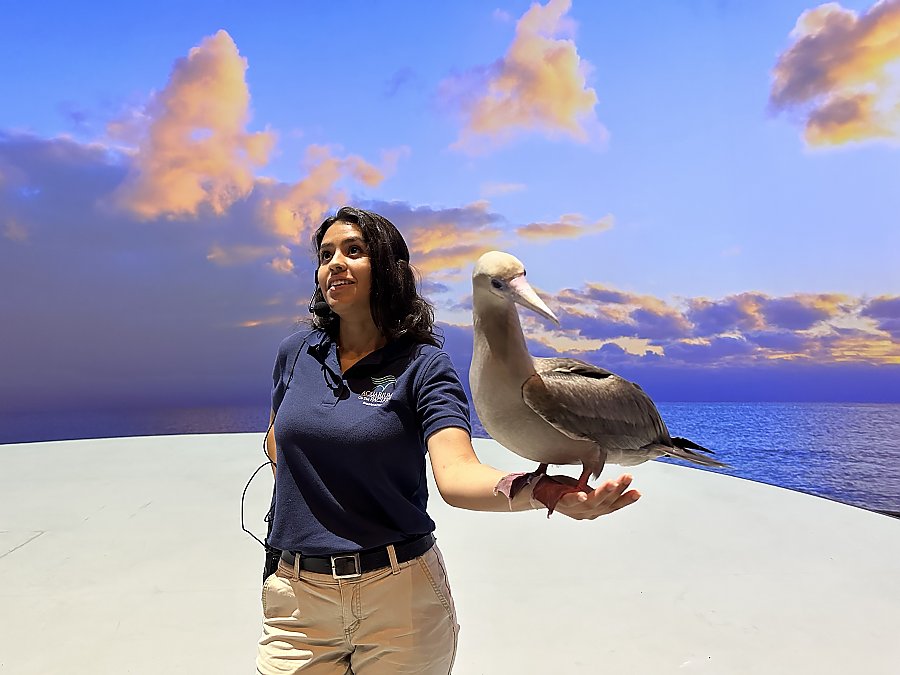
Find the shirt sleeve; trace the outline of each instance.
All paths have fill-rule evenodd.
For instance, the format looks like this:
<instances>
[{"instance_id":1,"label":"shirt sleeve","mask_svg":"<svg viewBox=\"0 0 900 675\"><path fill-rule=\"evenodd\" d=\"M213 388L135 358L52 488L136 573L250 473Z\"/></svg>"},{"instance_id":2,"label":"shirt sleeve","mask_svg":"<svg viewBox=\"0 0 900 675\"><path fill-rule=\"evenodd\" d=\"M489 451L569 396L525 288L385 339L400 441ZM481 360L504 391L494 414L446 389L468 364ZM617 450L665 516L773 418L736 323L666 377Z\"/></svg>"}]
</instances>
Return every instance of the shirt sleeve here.
<instances>
[{"instance_id":1,"label":"shirt sleeve","mask_svg":"<svg viewBox=\"0 0 900 675\"><path fill-rule=\"evenodd\" d=\"M280 344L273 371L272 406L272 410L277 412L286 392L286 372L288 349L288 339L286 339Z\"/></svg>"},{"instance_id":2,"label":"shirt sleeve","mask_svg":"<svg viewBox=\"0 0 900 675\"><path fill-rule=\"evenodd\" d=\"M458 375L448 355L442 351L434 355L428 362L420 376L416 405L425 442L435 432L448 427L459 427L465 429L471 437L471 427L468 401Z\"/></svg>"}]
</instances>

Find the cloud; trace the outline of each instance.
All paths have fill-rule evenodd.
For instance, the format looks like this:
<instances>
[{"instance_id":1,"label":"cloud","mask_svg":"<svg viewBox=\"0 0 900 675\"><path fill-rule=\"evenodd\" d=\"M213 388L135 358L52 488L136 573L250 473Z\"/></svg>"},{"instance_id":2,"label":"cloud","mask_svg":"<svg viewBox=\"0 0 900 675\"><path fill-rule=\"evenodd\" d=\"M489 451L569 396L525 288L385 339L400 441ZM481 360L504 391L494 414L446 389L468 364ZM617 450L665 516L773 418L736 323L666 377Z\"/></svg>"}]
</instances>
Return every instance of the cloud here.
<instances>
[{"instance_id":1,"label":"cloud","mask_svg":"<svg viewBox=\"0 0 900 675\"><path fill-rule=\"evenodd\" d=\"M247 196L254 186L254 169L266 163L276 140L272 132L246 132L249 119L249 93L245 78L247 64L227 32L220 30L191 49L187 57L176 61L168 83L148 104L145 111L145 127L125 181L116 193L117 203L144 220L165 216L195 216L204 205L220 216L236 201Z\"/></svg>"},{"instance_id":2,"label":"cloud","mask_svg":"<svg viewBox=\"0 0 900 675\"><path fill-rule=\"evenodd\" d=\"M661 314L643 309L627 310L621 317L609 310L598 309L594 314L566 312L566 316L571 319L580 336L588 339L633 338L649 339L655 341L690 335L688 324L676 313L667 313Z\"/></svg>"},{"instance_id":3,"label":"cloud","mask_svg":"<svg viewBox=\"0 0 900 675\"><path fill-rule=\"evenodd\" d=\"M900 340L900 297L894 296L882 296L869 301L866 305L860 312L862 316L875 320L879 330L886 332L896 339Z\"/></svg>"},{"instance_id":4,"label":"cloud","mask_svg":"<svg viewBox=\"0 0 900 675\"><path fill-rule=\"evenodd\" d=\"M545 6L535 2L516 24L515 37L506 54L493 65L478 67L443 81L441 89L445 98L462 111L465 124L452 148L471 153L480 153L525 134L538 133L550 138L564 136L582 143L603 140L607 134L593 111L598 100L595 90L587 86L586 80L591 66L579 56L574 40L565 37L574 33L575 23L566 16L571 4L570 0L549 0Z\"/></svg>"},{"instance_id":5,"label":"cloud","mask_svg":"<svg viewBox=\"0 0 900 675\"><path fill-rule=\"evenodd\" d=\"M900 297L894 296L880 296L880 297L870 300L862 311L862 315L876 318L883 318L900 319Z\"/></svg>"},{"instance_id":6,"label":"cloud","mask_svg":"<svg viewBox=\"0 0 900 675\"><path fill-rule=\"evenodd\" d=\"M501 232L492 228L484 228L478 231L461 228L450 222L412 229L409 237L413 264L424 274L440 272L445 274L473 264L482 254L497 248L493 241Z\"/></svg>"},{"instance_id":7,"label":"cloud","mask_svg":"<svg viewBox=\"0 0 900 675\"><path fill-rule=\"evenodd\" d=\"M424 275L436 275L446 278L458 275L460 270L471 265L483 253L499 247L503 242L504 231L498 224L503 220L500 215L490 211L489 203L481 201L463 207L439 209L426 206L414 207L402 202L371 202L369 207L392 221L405 236L410 247L412 264Z\"/></svg>"},{"instance_id":8,"label":"cloud","mask_svg":"<svg viewBox=\"0 0 900 675\"><path fill-rule=\"evenodd\" d=\"M744 293L715 301L699 298L689 300L686 316L697 328L697 333L701 335L708 335L737 330L743 330L764 329L765 323L760 311L760 304L765 301L765 295L752 293Z\"/></svg>"},{"instance_id":9,"label":"cloud","mask_svg":"<svg viewBox=\"0 0 900 675\"><path fill-rule=\"evenodd\" d=\"M178 406L265 401L275 348L304 310L309 291L291 275L278 274L261 259L258 264L212 264L207 257L219 247L220 262L239 263L242 255L250 259L267 247L270 257L284 252L265 230L251 228L252 205L237 201L224 213L161 217L150 227L135 213L108 209L109 198L128 176L132 156L63 138L51 139L0 133L0 163L10 180L0 187L0 224L11 218L28 225L28 245L17 245L0 238L0 282L4 317L15 317L4 334L4 350L0 351L0 398L12 409L106 409L148 405ZM238 328L239 324L282 317L280 322L265 323L253 328ZM53 377L35 376L34 363Z\"/></svg>"},{"instance_id":10,"label":"cloud","mask_svg":"<svg viewBox=\"0 0 900 675\"><path fill-rule=\"evenodd\" d=\"M763 331L749 331L743 334L747 340L763 349L772 351L779 354L800 354L807 353L814 347L815 339L809 336L787 330L765 330Z\"/></svg>"},{"instance_id":11,"label":"cloud","mask_svg":"<svg viewBox=\"0 0 900 675\"><path fill-rule=\"evenodd\" d=\"M270 261L271 267L277 272L283 274L289 274L293 272L295 268L291 257L291 249L283 245L278 248L278 255Z\"/></svg>"},{"instance_id":12,"label":"cloud","mask_svg":"<svg viewBox=\"0 0 900 675\"><path fill-rule=\"evenodd\" d=\"M773 360L812 360L819 363L832 363L850 360L880 364L900 362L900 346L879 330L892 334L900 322L893 314L900 314L900 303L893 296L884 296L868 302L842 294L826 293L772 297L762 293L750 292L713 300L705 298L686 298L673 305L655 297L631 293L593 283L578 289L563 289L547 300L563 324L559 329L544 331L531 327L542 343L561 352L592 353L604 344L617 343L632 355L653 351L669 363L721 364L728 363L763 363Z\"/></svg>"},{"instance_id":13,"label":"cloud","mask_svg":"<svg viewBox=\"0 0 900 675\"><path fill-rule=\"evenodd\" d=\"M733 338L685 349L687 358L681 360L648 352L638 353L628 352L615 343L606 343L599 348L574 354L528 340L531 353L547 356L572 356L608 369L638 384L656 401L825 401L900 402L900 365L874 365L869 362L816 362L810 359L788 360L751 360L743 364L741 353L758 354L762 351ZM444 326L446 337L444 347L463 376L464 386L468 386L466 374L471 363L473 338L471 326ZM710 358L715 352L726 356L727 360Z\"/></svg>"},{"instance_id":14,"label":"cloud","mask_svg":"<svg viewBox=\"0 0 900 675\"><path fill-rule=\"evenodd\" d=\"M674 310L663 300L651 296L632 293L615 289L596 283L589 283L581 289L564 289L558 293L557 298L560 302L584 306L585 302L606 307L609 311L618 308L643 308L656 313L666 313Z\"/></svg>"},{"instance_id":15,"label":"cloud","mask_svg":"<svg viewBox=\"0 0 900 675\"><path fill-rule=\"evenodd\" d=\"M802 13L791 35L793 43L778 59L773 71L770 105L776 112L794 111L803 119L805 140L811 146L834 145L881 139L896 141L900 138L900 80L897 76L900 61L900 0L882 0L861 14L843 7L838 3L827 3Z\"/></svg>"},{"instance_id":16,"label":"cloud","mask_svg":"<svg viewBox=\"0 0 900 675\"><path fill-rule=\"evenodd\" d=\"M574 332L577 337L585 340L608 339L619 337L632 337L636 335L635 326L624 316L617 316L600 307L593 311L586 311L578 312L564 309L555 312L566 332Z\"/></svg>"},{"instance_id":17,"label":"cloud","mask_svg":"<svg viewBox=\"0 0 900 675\"><path fill-rule=\"evenodd\" d=\"M197 219L204 215L224 218L249 206L247 240L212 246L207 259L223 266L268 258L269 269L283 275L295 269L290 255L274 255L275 245L303 243L325 216L349 200L348 186L355 184L370 187L380 184L412 150L405 146L382 150L380 167L337 146L307 145L302 162L306 175L294 183L254 175L267 161L276 140L274 132L248 132L250 94L245 79L247 64L227 32L221 30L192 49L187 57L175 62L168 84L143 108L129 111L129 116L110 125L110 133L126 143L122 165L128 168L125 179L107 199L116 203L143 220L189 218ZM271 235L263 245L258 242L257 227Z\"/></svg>"},{"instance_id":18,"label":"cloud","mask_svg":"<svg viewBox=\"0 0 900 675\"><path fill-rule=\"evenodd\" d=\"M551 306L562 305L558 315L564 326L575 330L579 336L588 340L619 338L641 338L653 340L674 339L691 335L691 326L681 312L661 300L650 296L634 294L616 290L597 284L589 284L581 289L564 289L551 299Z\"/></svg>"},{"instance_id":19,"label":"cloud","mask_svg":"<svg viewBox=\"0 0 900 675\"><path fill-rule=\"evenodd\" d=\"M516 233L523 238L533 240L575 238L604 231L613 227L614 219L612 215L607 215L595 222L588 222L585 216L578 214L563 214L557 222L549 223L535 222L517 229Z\"/></svg>"},{"instance_id":20,"label":"cloud","mask_svg":"<svg viewBox=\"0 0 900 675\"><path fill-rule=\"evenodd\" d=\"M60 210L75 214L93 213L97 208L96 199L108 196L121 182L124 176L124 165L113 158L106 147L96 144L83 144L68 138L43 139L29 134L15 134L0 131L0 171L5 176L0 186L1 203L0 222L14 221L28 230L29 238L38 239L47 232L49 222Z\"/></svg>"},{"instance_id":21,"label":"cloud","mask_svg":"<svg viewBox=\"0 0 900 675\"><path fill-rule=\"evenodd\" d=\"M800 294L779 298L772 298L760 293L743 293L715 301L699 298L689 300L686 316L697 327L697 335L707 335L731 331L767 330L783 328L795 330L810 329L820 322L846 312L848 303L852 303L851 299L841 294Z\"/></svg>"},{"instance_id":22,"label":"cloud","mask_svg":"<svg viewBox=\"0 0 900 675\"><path fill-rule=\"evenodd\" d=\"M304 178L294 184L260 181L260 197L258 215L270 230L280 238L296 243L300 242L318 226L327 214L347 201L348 194L341 184L348 180L353 180L368 186L375 186L381 183L385 172L357 155L335 156L335 149L327 146L312 145L307 148L304 162L307 173ZM389 153L385 160L390 163L397 160Z\"/></svg>"},{"instance_id":23,"label":"cloud","mask_svg":"<svg viewBox=\"0 0 900 675\"><path fill-rule=\"evenodd\" d=\"M451 291L450 287L437 281L429 279L422 279L418 285L419 290L422 295L426 297L445 294Z\"/></svg>"},{"instance_id":24,"label":"cloud","mask_svg":"<svg viewBox=\"0 0 900 675\"><path fill-rule=\"evenodd\" d=\"M210 262L223 267L241 266L254 264L268 258L267 265L275 272L281 274L291 274L295 268L292 258L292 250L286 245L262 245L238 244L223 246L217 243L212 245L206 257Z\"/></svg>"},{"instance_id":25,"label":"cloud","mask_svg":"<svg viewBox=\"0 0 900 675\"><path fill-rule=\"evenodd\" d=\"M686 340L670 343L665 346L665 354L667 358L679 363L715 364L720 365L743 360L739 357L746 357L753 354L755 347L748 341L741 337L719 336L701 341Z\"/></svg>"},{"instance_id":26,"label":"cloud","mask_svg":"<svg viewBox=\"0 0 900 675\"><path fill-rule=\"evenodd\" d=\"M484 183L481 188L481 192L482 196L487 197L509 194L524 191L528 187L524 184L518 183Z\"/></svg>"},{"instance_id":27,"label":"cloud","mask_svg":"<svg viewBox=\"0 0 900 675\"><path fill-rule=\"evenodd\" d=\"M275 346L307 314L305 305L312 290L312 261L292 243L296 230L283 235L259 217L266 205L295 186L257 178L253 191L218 214L207 208L191 214L157 216L150 227L140 214L107 208L111 198L131 173L133 155L65 138L43 139L31 135L0 133L0 234L9 222L22 224L28 233L24 245L0 235L0 281L3 316L12 318L0 356L0 399L22 410L231 404L249 402L265 407ZM564 289L548 300L563 321L562 330L525 327L537 353L565 353L623 370L638 369L652 381L659 369L678 369L687 376L702 369L713 379L725 368L762 368L771 363L808 361L820 366L900 363L900 346L889 330L900 313L900 300L893 295L864 300L835 294L798 294L779 298L756 292L718 299L664 300L599 284L589 284L579 289ZM462 316L458 323L470 321L470 287L458 294L455 277L486 248L501 248L514 235L505 218L484 202L449 208L357 199L357 204L388 216L412 243L414 260L427 272L425 288ZM313 148L311 164L331 164L332 179L319 182L323 194L350 181L375 181L380 169L326 148ZM447 336L470 341L455 347L457 354L471 352L471 332L451 326ZM729 385L741 391L744 375L734 375ZM53 378L35 377L35 362Z\"/></svg>"},{"instance_id":28,"label":"cloud","mask_svg":"<svg viewBox=\"0 0 900 675\"><path fill-rule=\"evenodd\" d=\"M381 152L381 164L380 171L386 177L395 173L401 160L409 158L412 154L412 148L408 146L404 145L393 148L386 149Z\"/></svg>"},{"instance_id":29,"label":"cloud","mask_svg":"<svg viewBox=\"0 0 900 675\"><path fill-rule=\"evenodd\" d=\"M892 337L886 337L882 334L874 334L869 331L857 328L836 328L819 341L827 359L836 362L866 362L874 365L885 364L895 364L900 365L900 342Z\"/></svg>"},{"instance_id":30,"label":"cloud","mask_svg":"<svg viewBox=\"0 0 900 675\"><path fill-rule=\"evenodd\" d=\"M836 316L841 310L841 305L849 301L847 296L832 294L821 294L819 295L798 295L782 298L767 298L761 301L759 309L768 326L776 328L785 328L795 330L805 330L811 328L821 321Z\"/></svg>"},{"instance_id":31,"label":"cloud","mask_svg":"<svg viewBox=\"0 0 900 675\"><path fill-rule=\"evenodd\" d=\"M275 249L271 246L234 245L227 248L215 243L211 248L206 259L220 266L228 266L243 265L255 262L261 259L274 254Z\"/></svg>"}]
</instances>

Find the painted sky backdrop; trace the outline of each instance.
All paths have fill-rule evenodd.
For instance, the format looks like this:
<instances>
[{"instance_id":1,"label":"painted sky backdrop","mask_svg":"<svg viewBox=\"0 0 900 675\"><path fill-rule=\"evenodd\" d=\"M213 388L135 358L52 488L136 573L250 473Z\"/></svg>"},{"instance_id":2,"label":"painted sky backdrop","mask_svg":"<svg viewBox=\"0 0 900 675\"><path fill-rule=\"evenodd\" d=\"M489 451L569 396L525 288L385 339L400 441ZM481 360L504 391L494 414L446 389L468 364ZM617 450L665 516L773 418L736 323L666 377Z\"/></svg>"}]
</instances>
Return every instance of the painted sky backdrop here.
<instances>
[{"instance_id":1,"label":"painted sky backdrop","mask_svg":"<svg viewBox=\"0 0 900 675\"><path fill-rule=\"evenodd\" d=\"M695 1L635 3L550 0L544 3L281 2L254 6L242 2L18 3L3 5L0 40L0 398L7 411L265 402L277 343L305 316L314 276L309 234L326 215L348 202L387 215L405 234L457 366L466 370L471 349L470 272L480 252L506 249L524 260L531 280L563 322L559 330L530 316L524 320L534 353L574 355L631 376L659 400L900 400L900 1L828 3Z\"/></svg>"}]
</instances>

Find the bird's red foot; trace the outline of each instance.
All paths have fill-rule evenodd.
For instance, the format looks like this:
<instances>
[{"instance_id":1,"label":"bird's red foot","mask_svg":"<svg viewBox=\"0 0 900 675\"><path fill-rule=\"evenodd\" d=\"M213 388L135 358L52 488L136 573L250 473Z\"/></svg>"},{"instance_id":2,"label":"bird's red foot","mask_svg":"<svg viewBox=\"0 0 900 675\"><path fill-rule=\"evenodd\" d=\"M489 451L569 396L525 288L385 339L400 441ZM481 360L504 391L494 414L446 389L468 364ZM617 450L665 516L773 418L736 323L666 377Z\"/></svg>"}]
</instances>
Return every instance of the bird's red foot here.
<instances>
[{"instance_id":1,"label":"bird's red foot","mask_svg":"<svg viewBox=\"0 0 900 675\"><path fill-rule=\"evenodd\" d=\"M593 490L587 483L590 471L585 469L578 481L566 475L552 476L546 474L548 464L540 464L535 472L507 474L497 485L494 490L495 494L504 494L511 503L514 497L529 484L533 485L531 497L548 507L548 518L554 511L559 500L566 494L574 492L583 492L587 493Z\"/></svg>"},{"instance_id":2,"label":"bird's red foot","mask_svg":"<svg viewBox=\"0 0 900 675\"><path fill-rule=\"evenodd\" d=\"M548 518L554 511L559 500L568 493L591 492L592 488L586 484L586 479L583 483L566 476L556 476L542 475L533 487L532 498L546 505L548 509Z\"/></svg>"}]
</instances>

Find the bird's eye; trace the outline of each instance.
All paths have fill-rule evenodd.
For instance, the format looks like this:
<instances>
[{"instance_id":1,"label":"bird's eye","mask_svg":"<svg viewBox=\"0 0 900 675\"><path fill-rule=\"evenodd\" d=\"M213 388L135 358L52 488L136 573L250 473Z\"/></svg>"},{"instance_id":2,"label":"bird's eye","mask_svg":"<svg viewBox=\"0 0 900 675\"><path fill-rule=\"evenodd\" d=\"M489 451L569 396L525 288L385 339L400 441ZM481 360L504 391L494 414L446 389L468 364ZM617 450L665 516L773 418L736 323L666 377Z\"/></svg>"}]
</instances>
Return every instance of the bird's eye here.
<instances>
[{"instance_id":1,"label":"bird's eye","mask_svg":"<svg viewBox=\"0 0 900 675\"><path fill-rule=\"evenodd\" d=\"M502 289L503 287L503 283L495 279L491 279L491 285L496 289Z\"/></svg>"}]
</instances>

